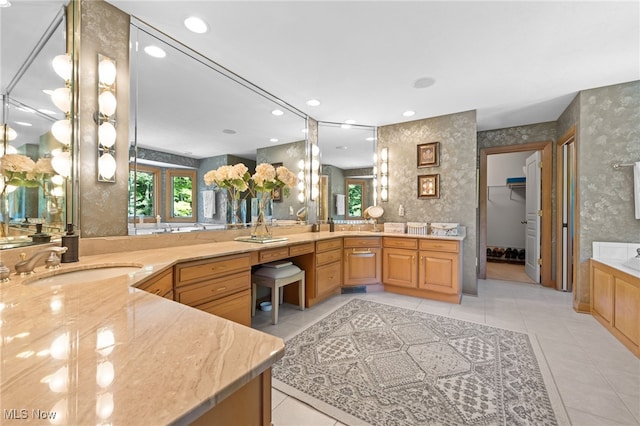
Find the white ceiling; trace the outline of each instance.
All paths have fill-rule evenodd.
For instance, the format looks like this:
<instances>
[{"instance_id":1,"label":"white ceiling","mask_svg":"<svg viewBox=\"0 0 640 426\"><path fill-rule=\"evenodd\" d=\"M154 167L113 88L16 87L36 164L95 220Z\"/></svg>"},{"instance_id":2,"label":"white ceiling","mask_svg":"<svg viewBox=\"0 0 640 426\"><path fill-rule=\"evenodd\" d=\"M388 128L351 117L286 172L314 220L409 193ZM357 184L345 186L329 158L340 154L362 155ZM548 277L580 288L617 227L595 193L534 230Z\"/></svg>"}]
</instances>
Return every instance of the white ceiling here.
<instances>
[{"instance_id":1,"label":"white ceiling","mask_svg":"<svg viewBox=\"0 0 640 426\"><path fill-rule=\"evenodd\" d=\"M361 124L377 126L477 109L478 131L555 120L580 90L640 79L640 14L638 1L316 1L194 1L112 0L112 4L170 35L318 120L336 122L352 119ZM209 33L198 35L187 31L181 22L191 14L204 19L210 27ZM416 89L413 83L424 76L436 80L431 87ZM319 107L308 107L305 102L313 97L323 102ZM402 117L402 112L409 109L417 112L412 118Z\"/></svg>"},{"instance_id":2,"label":"white ceiling","mask_svg":"<svg viewBox=\"0 0 640 426\"><path fill-rule=\"evenodd\" d=\"M340 123L350 119L361 125L378 126L476 109L479 131L556 120L578 91L640 79L640 3L636 1L494 1L226 1L202 1L113 0L109 2L181 42L317 120ZM204 97L193 91L185 100L188 82L201 89L206 86L191 65L174 57L161 65L147 64L153 69L166 68L168 62L185 68L167 72L182 81L172 86L162 77L142 79L149 96L140 96L139 144L197 158L227 153L254 159L256 147L268 145L268 139L277 136L284 143L300 139L304 120L288 113L275 126L270 111L274 104L251 102L251 109L231 110L230 100L250 95L230 95L238 89L216 89L217 96ZM0 9L2 46L0 81L3 89L65 0L14 0L11 8ZM346 168L362 167L371 162L370 149L362 145L363 135L358 132L340 134L334 127L319 128L323 162ZM55 110L48 98L35 100L40 88L53 88L62 84L52 72L42 72L50 58L39 57L27 74L39 78L49 78L47 82L22 81L19 99L36 108L41 104ZM183 19L193 14L207 21L210 32L198 36L183 27ZM21 132L17 145L34 139L15 122L24 113L9 109L9 124ZM58 45L40 54L51 58L63 50L62 38L56 35ZM434 84L425 88L413 87L419 78L433 79ZM305 102L312 98L320 99L322 105L310 108ZM250 116L254 128L245 130L242 118ZM24 95L27 88L34 90L34 100ZM401 116L408 109L416 111L413 117ZM206 84L214 84L214 78L206 77ZM44 131L32 128L35 137ZM239 132L230 136L229 129ZM271 134L274 129L283 135Z\"/></svg>"}]
</instances>

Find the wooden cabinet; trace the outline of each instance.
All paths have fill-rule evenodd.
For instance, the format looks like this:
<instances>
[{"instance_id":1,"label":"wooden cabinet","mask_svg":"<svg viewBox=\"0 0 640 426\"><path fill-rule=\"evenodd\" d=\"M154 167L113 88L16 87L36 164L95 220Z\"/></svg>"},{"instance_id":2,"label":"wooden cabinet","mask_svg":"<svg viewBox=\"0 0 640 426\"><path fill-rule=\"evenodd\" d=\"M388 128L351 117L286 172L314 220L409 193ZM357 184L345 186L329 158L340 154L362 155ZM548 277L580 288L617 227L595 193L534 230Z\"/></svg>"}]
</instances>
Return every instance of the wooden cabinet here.
<instances>
[{"instance_id":1,"label":"wooden cabinet","mask_svg":"<svg viewBox=\"0 0 640 426\"><path fill-rule=\"evenodd\" d=\"M312 244L310 250L298 249L298 255L292 258L292 261L301 268L305 270L305 306L310 307L331 296L339 293L342 285L342 255L343 245L342 238L334 238L330 239L318 241ZM288 303L297 304L298 291L297 286L284 286L284 298ZM292 249L297 246L291 246ZM290 253L294 256L294 252Z\"/></svg>"},{"instance_id":2,"label":"wooden cabinet","mask_svg":"<svg viewBox=\"0 0 640 426\"><path fill-rule=\"evenodd\" d=\"M139 284L137 288L163 297L169 299L173 300L174 293L173 290L173 269L170 268L157 275Z\"/></svg>"},{"instance_id":3,"label":"wooden cabinet","mask_svg":"<svg viewBox=\"0 0 640 426\"><path fill-rule=\"evenodd\" d=\"M636 356L640 357L640 279L592 259L590 265L590 302L592 315L602 324L620 341L632 351Z\"/></svg>"},{"instance_id":4,"label":"wooden cabinet","mask_svg":"<svg viewBox=\"0 0 640 426\"><path fill-rule=\"evenodd\" d=\"M365 285L381 283L382 273L382 264L381 237L345 237L344 242L343 285L348 286Z\"/></svg>"},{"instance_id":5,"label":"wooden cabinet","mask_svg":"<svg viewBox=\"0 0 640 426\"><path fill-rule=\"evenodd\" d=\"M251 256L247 254L242 254L182 263L175 266L175 300L179 302L247 326L251 326Z\"/></svg>"},{"instance_id":6,"label":"wooden cabinet","mask_svg":"<svg viewBox=\"0 0 640 426\"><path fill-rule=\"evenodd\" d=\"M454 303L460 303L461 295L462 256L460 242L456 240L423 239L396 237L385 237L383 241L384 250L383 281L385 285L385 290L393 292Z\"/></svg>"},{"instance_id":7,"label":"wooden cabinet","mask_svg":"<svg viewBox=\"0 0 640 426\"><path fill-rule=\"evenodd\" d=\"M418 264L417 260L418 254L418 244L417 239L407 238L383 237L383 283L386 284L412 288L417 288L418 268Z\"/></svg>"}]
</instances>

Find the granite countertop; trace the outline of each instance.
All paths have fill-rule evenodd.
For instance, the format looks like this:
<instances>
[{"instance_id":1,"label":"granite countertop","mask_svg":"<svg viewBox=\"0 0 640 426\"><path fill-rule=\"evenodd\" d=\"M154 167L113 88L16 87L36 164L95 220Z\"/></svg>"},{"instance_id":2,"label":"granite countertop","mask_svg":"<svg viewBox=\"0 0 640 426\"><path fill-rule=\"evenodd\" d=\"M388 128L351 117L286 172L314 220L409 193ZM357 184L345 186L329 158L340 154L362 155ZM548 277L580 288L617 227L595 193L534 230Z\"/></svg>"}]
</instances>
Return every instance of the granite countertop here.
<instances>
[{"instance_id":1,"label":"granite countertop","mask_svg":"<svg viewBox=\"0 0 640 426\"><path fill-rule=\"evenodd\" d=\"M0 407L5 422L8 409L15 418L50 424L39 415L56 413L55 424L146 424L187 423L198 417L267 369L284 354L284 343L281 339L135 288L140 283L180 262L248 252L281 246L346 236L384 236L462 240L464 236L438 237L363 231L326 232L287 234L288 241L263 244L229 241L130 251L133 246L122 239L122 252L80 257L80 262L62 264L60 269L48 271L39 263L34 275L24 278L12 275L11 282L0 284L0 312L1 362ZM139 271L118 277L73 284L53 285L38 283L37 279L74 270L127 265L140 267Z\"/></svg>"}]
</instances>

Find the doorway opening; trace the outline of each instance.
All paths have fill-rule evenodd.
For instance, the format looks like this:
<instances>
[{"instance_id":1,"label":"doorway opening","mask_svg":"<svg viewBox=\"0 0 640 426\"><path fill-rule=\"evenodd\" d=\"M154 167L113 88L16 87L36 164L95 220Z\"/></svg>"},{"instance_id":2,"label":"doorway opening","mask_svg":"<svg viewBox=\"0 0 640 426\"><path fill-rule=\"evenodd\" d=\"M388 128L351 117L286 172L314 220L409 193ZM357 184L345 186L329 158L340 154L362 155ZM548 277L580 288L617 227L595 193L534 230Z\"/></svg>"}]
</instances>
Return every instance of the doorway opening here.
<instances>
[{"instance_id":1,"label":"doorway opening","mask_svg":"<svg viewBox=\"0 0 640 426\"><path fill-rule=\"evenodd\" d=\"M576 179L577 173L575 125L557 142L556 155L557 172L556 177L556 204L557 208L556 219L556 274L557 278L556 289L570 293L573 289L573 282L577 272L577 265L574 261L577 257L578 250L575 238L575 232L578 220L578 209L576 189ZM577 297L575 292L573 298Z\"/></svg>"},{"instance_id":2,"label":"doorway opening","mask_svg":"<svg viewBox=\"0 0 640 426\"><path fill-rule=\"evenodd\" d=\"M538 170L534 163L533 170L527 170L527 165L538 161L539 151L523 151L489 155L487 159L487 247L486 251L487 265L487 279L493 279L529 283L539 283L540 279L539 274L536 270L538 255L535 249L537 232L536 224L538 205L533 198L539 196L540 183ZM530 232L528 224L528 205L533 201L531 222L532 228Z\"/></svg>"},{"instance_id":3,"label":"doorway opening","mask_svg":"<svg viewBox=\"0 0 640 426\"><path fill-rule=\"evenodd\" d=\"M540 160L537 164L540 177L540 190L539 194L540 205L536 212L536 218L522 218L515 224L521 227L526 224L520 222L533 220L538 223L538 235L539 241L525 235L525 264L531 263L531 267L539 268L539 272L533 272L539 276L539 282L544 286L551 287L555 284L552 280L552 225L553 219L551 210L552 166L552 141L545 141L507 146L480 149L479 202L480 211L479 236L478 277L482 279L487 279L487 253L488 245L487 241L488 219L488 204L490 192L495 190L489 188L488 179L488 157L492 155L512 153L535 152L540 152ZM513 198L510 188L505 184L506 189ZM520 169L520 173L518 177L522 177L524 170ZM527 251L531 257L527 260ZM534 195L529 199L536 199Z\"/></svg>"}]
</instances>

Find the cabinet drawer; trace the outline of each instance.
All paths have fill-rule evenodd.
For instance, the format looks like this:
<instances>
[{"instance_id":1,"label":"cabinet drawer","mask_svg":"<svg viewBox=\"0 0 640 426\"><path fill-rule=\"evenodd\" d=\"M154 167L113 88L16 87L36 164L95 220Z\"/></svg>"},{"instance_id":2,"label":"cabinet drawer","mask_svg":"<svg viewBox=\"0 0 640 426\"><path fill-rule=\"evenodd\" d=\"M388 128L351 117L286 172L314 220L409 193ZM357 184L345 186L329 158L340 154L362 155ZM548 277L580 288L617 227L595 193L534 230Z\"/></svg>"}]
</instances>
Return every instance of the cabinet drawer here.
<instances>
[{"instance_id":1,"label":"cabinet drawer","mask_svg":"<svg viewBox=\"0 0 640 426\"><path fill-rule=\"evenodd\" d=\"M246 289L250 289L251 277L250 271L244 272L211 280L178 288L176 292L178 302L191 306L195 306L224 296L233 293Z\"/></svg>"},{"instance_id":2,"label":"cabinet drawer","mask_svg":"<svg viewBox=\"0 0 640 426\"><path fill-rule=\"evenodd\" d=\"M251 290L249 289L239 293L210 302L196 306L195 308L240 324L250 327L251 325Z\"/></svg>"},{"instance_id":3,"label":"cabinet drawer","mask_svg":"<svg viewBox=\"0 0 640 426\"><path fill-rule=\"evenodd\" d=\"M228 256L220 258L200 261L188 262L176 265L175 269L176 273L176 287L200 281L204 279L217 277L229 273L246 270L250 270L251 266L250 256L244 254L236 256Z\"/></svg>"},{"instance_id":4,"label":"cabinet drawer","mask_svg":"<svg viewBox=\"0 0 640 426\"><path fill-rule=\"evenodd\" d=\"M261 263L265 263L286 258L289 257L289 248L285 246L285 247L276 248L267 250L261 250L259 258Z\"/></svg>"},{"instance_id":5,"label":"cabinet drawer","mask_svg":"<svg viewBox=\"0 0 640 426\"><path fill-rule=\"evenodd\" d=\"M329 264L317 267L316 271L317 277L317 292L316 296L319 296L325 293L333 290L342 285L342 277L341 262L334 262Z\"/></svg>"},{"instance_id":6,"label":"cabinet drawer","mask_svg":"<svg viewBox=\"0 0 640 426\"><path fill-rule=\"evenodd\" d=\"M302 254L312 253L314 250L314 245L313 241L308 243L300 244L289 247L289 255L293 257L293 256L304 255Z\"/></svg>"},{"instance_id":7,"label":"cabinet drawer","mask_svg":"<svg viewBox=\"0 0 640 426\"><path fill-rule=\"evenodd\" d=\"M333 262L342 260L342 249L336 249L329 251L316 254L316 265L322 265Z\"/></svg>"},{"instance_id":8,"label":"cabinet drawer","mask_svg":"<svg viewBox=\"0 0 640 426\"><path fill-rule=\"evenodd\" d=\"M420 250L444 251L445 252L459 252L459 241L435 240L420 240Z\"/></svg>"},{"instance_id":9,"label":"cabinet drawer","mask_svg":"<svg viewBox=\"0 0 640 426\"><path fill-rule=\"evenodd\" d=\"M383 237L383 243L384 247L396 248L407 249L418 249L418 243L417 239L409 238Z\"/></svg>"},{"instance_id":10,"label":"cabinet drawer","mask_svg":"<svg viewBox=\"0 0 640 426\"><path fill-rule=\"evenodd\" d=\"M351 237L347 237L349 238L344 238L344 247L347 248L370 247L380 247L381 243L381 237L359 237L355 238Z\"/></svg>"},{"instance_id":11,"label":"cabinet drawer","mask_svg":"<svg viewBox=\"0 0 640 426\"><path fill-rule=\"evenodd\" d=\"M343 244L342 239L336 238L337 239L333 239L321 241L316 242L316 252L321 252L331 250L338 248L342 248Z\"/></svg>"},{"instance_id":12,"label":"cabinet drawer","mask_svg":"<svg viewBox=\"0 0 640 426\"><path fill-rule=\"evenodd\" d=\"M139 285L137 288L144 290L150 293L162 296L165 296L173 290L173 269L171 268L164 272L162 272L158 277L154 277Z\"/></svg>"}]
</instances>

